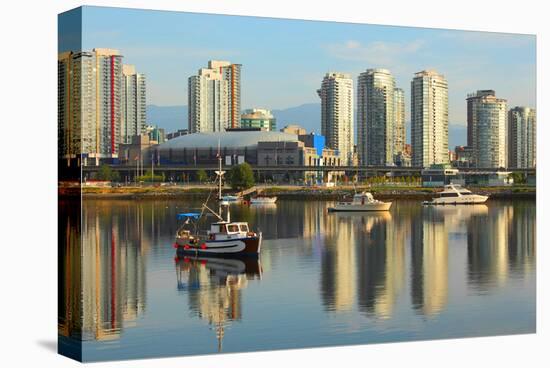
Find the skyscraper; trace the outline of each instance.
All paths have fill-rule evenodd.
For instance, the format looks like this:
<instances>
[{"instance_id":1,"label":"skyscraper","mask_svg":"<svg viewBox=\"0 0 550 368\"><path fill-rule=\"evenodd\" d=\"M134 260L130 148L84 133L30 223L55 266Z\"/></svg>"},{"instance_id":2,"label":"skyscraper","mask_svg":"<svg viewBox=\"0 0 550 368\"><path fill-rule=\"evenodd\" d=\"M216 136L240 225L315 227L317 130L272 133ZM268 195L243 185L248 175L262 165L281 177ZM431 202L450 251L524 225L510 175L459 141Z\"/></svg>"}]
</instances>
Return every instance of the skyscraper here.
<instances>
[{"instance_id":1,"label":"skyscraper","mask_svg":"<svg viewBox=\"0 0 550 368\"><path fill-rule=\"evenodd\" d=\"M394 130L393 137L394 141L393 148L394 152L394 156L400 153L404 153L405 149L406 140L405 121L405 102L404 93L403 89L399 88L394 88Z\"/></svg>"},{"instance_id":2,"label":"skyscraper","mask_svg":"<svg viewBox=\"0 0 550 368\"><path fill-rule=\"evenodd\" d=\"M495 96L495 90L478 90L477 92L469 95L466 100L467 102L467 144L469 147L473 147L476 138L475 133L476 131L474 115L474 105L476 101L480 98L484 96Z\"/></svg>"},{"instance_id":3,"label":"skyscraper","mask_svg":"<svg viewBox=\"0 0 550 368\"><path fill-rule=\"evenodd\" d=\"M346 160L345 164L351 164L353 152L353 81L349 74L336 72L328 72L323 79L321 88L316 91L321 99L321 131L326 140L327 147L340 151L340 156Z\"/></svg>"},{"instance_id":4,"label":"skyscraper","mask_svg":"<svg viewBox=\"0 0 550 368\"><path fill-rule=\"evenodd\" d=\"M131 143L133 136L145 133L146 123L146 82L145 75L137 73L133 65L123 65L122 97L122 120L121 124L122 138L122 143Z\"/></svg>"},{"instance_id":5,"label":"skyscraper","mask_svg":"<svg viewBox=\"0 0 550 368\"><path fill-rule=\"evenodd\" d=\"M118 146L121 141L121 100L122 78L122 56L118 50L96 48L91 52L65 52L58 55L58 98L59 126L58 136L60 149L59 156L68 160L82 157L84 166L90 163L99 164L100 160L118 157Z\"/></svg>"},{"instance_id":6,"label":"skyscraper","mask_svg":"<svg viewBox=\"0 0 550 368\"><path fill-rule=\"evenodd\" d=\"M395 79L388 69L368 69L359 75L358 82L357 121L358 119L358 144L359 158L362 165L376 165L381 166L392 165L394 161L394 129L395 127L394 102Z\"/></svg>"},{"instance_id":7,"label":"skyscraper","mask_svg":"<svg viewBox=\"0 0 550 368\"><path fill-rule=\"evenodd\" d=\"M508 167L515 168L534 168L536 165L536 110L528 107L515 107L509 111L508 120Z\"/></svg>"},{"instance_id":8,"label":"skyscraper","mask_svg":"<svg viewBox=\"0 0 550 368\"><path fill-rule=\"evenodd\" d=\"M507 104L506 100L497 98L494 91L490 90L483 90L468 95L467 99L468 115L468 139L473 151L474 163L476 167L485 168L498 168L507 166L506 133Z\"/></svg>"},{"instance_id":9,"label":"skyscraper","mask_svg":"<svg viewBox=\"0 0 550 368\"><path fill-rule=\"evenodd\" d=\"M411 83L411 132L412 154L412 166L427 167L433 164L449 163L448 148L448 88L447 81L444 76L432 70L427 70L416 73Z\"/></svg>"},{"instance_id":10,"label":"skyscraper","mask_svg":"<svg viewBox=\"0 0 550 368\"><path fill-rule=\"evenodd\" d=\"M227 61L221 61L211 60L208 64L208 68L201 68L197 75L190 77L188 83L189 129L191 133L198 132L203 132L222 131L226 128L235 128L239 126L241 105L241 64L232 64Z\"/></svg>"}]
</instances>

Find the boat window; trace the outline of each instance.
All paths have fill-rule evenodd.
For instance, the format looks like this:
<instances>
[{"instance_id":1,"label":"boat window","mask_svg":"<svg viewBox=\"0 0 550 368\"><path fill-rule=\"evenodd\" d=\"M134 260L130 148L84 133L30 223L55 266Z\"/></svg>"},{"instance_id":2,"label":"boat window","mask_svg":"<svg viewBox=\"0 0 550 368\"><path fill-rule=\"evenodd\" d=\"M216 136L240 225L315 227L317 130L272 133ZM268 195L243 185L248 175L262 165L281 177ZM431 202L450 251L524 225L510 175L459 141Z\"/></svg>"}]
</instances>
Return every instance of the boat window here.
<instances>
[{"instance_id":1,"label":"boat window","mask_svg":"<svg viewBox=\"0 0 550 368\"><path fill-rule=\"evenodd\" d=\"M248 232L248 226L245 224L241 224L240 227L240 231L243 232Z\"/></svg>"},{"instance_id":2,"label":"boat window","mask_svg":"<svg viewBox=\"0 0 550 368\"><path fill-rule=\"evenodd\" d=\"M220 225L220 233L226 233L227 231L226 226L224 225Z\"/></svg>"},{"instance_id":3,"label":"boat window","mask_svg":"<svg viewBox=\"0 0 550 368\"><path fill-rule=\"evenodd\" d=\"M459 196L458 193L441 193L440 196L441 197L443 198L448 197L457 197Z\"/></svg>"},{"instance_id":4,"label":"boat window","mask_svg":"<svg viewBox=\"0 0 550 368\"><path fill-rule=\"evenodd\" d=\"M227 228L228 228L228 232L238 232L239 230L239 229L238 225L234 224L230 225L228 225Z\"/></svg>"}]
</instances>

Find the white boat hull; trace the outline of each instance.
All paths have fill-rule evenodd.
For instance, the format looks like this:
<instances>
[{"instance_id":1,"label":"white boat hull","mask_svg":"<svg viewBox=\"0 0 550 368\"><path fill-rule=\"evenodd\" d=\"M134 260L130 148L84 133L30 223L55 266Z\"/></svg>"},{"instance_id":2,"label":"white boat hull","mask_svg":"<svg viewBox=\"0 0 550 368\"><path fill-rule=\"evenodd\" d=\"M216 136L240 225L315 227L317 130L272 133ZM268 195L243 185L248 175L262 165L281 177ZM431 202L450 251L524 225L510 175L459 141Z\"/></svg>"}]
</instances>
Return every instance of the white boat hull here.
<instances>
[{"instance_id":1,"label":"white boat hull","mask_svg":"<svg viewBox=\"0 0 550 368\"><path fill-rule=\"evenodd\" d=\"M388 211L393 203L391 202L380 202L376 203L355 204L351 203L339 203L334 206L329 208L330 212L342 211L351 212L356 212L379 211Z\"/></svg>"},{"instance_id":2,"label":"white boat hull","mask_svg":"<svg viewBox=\"0 0 550 368\"><path fill-rule=\"evenodd\" d=\"M250 200L250 204L273 204L277 201L277 197L263 197L261 198L253 198Z\"/></svg>"},{"instance_id":3,"label":"white boat hull","mask_svg":"<svg viewBox=\"0 0 550 368\"><path fill-rule=\"evenodd\" d=\"M440 198L436 198L431 201L424 202L424 204L431 205L449 205L472 204L481 204L486 202L488 198L487 196L479 195L469 195L467 196L456 197Z\"/></svg>"},{"instance_id":4,"label":"white boat hull","mask_svg":"<svg viewBox=\"0 0 550 368\"><path fill-rule=\"evenodd\" d=\"M228 195L229 196L224 196L222 197L222 201L227 202L237 202L241 201L241 198L236 196L232 196Z\"/></svg>"}]
</instances>

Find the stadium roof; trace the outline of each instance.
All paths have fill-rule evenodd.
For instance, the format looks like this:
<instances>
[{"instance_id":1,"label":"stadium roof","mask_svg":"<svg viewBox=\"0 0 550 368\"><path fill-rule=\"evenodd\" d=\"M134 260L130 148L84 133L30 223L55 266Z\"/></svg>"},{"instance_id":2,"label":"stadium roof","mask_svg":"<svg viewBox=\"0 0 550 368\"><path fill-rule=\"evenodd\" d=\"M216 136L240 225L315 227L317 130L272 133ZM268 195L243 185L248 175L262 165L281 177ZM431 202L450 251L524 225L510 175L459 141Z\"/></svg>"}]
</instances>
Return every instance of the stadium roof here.
<instances>
[{"instance_id":1,"label":"stadium roof","mask_svg":"<svg viewBox=\"0 0 550 368\"><path fill-rule=\"evenodd\" d=\"M230 132L195 133L179 136L163 143L157 148L161 150L191 148L203 148L218 147L218 141L222 148L225 147L237 148L246 147L253 147L257 146L258 142L298 141L298 136L294 134L270 131L234 131Z\"/></svg>"}]
</instances>

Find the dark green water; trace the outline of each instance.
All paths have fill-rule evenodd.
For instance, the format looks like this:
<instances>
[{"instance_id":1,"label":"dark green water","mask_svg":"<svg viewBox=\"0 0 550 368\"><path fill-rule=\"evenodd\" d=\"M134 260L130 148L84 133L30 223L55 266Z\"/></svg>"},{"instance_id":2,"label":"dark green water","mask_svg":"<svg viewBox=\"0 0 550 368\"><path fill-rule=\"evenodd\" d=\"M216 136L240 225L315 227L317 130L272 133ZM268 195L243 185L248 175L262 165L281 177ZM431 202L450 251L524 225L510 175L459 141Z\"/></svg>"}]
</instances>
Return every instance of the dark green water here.
<instances>
[{"instance_id":1,"label":"dark green water","mask_svg":"<svg viewBox=\"0 0 550 368\"><path fill-rule=\"evenodd\" d=\"M200 202L163 201L86 200L81 214L64 210L70 207L70 202L61 203L61 213L67 217L61 226L71 229L80 228L83 244L78 246L76 230L70 231L60 248L61 282L59 327L62 337L83 338L83 360L103 360L247 351L524 333L535 333L535 310L536 223L535 200L489 201L487 205L436 207L424 207L415 201L396 201L388 213L354 214L326 213L332 201L280 201L273 207L233 206L233 219L249 221L251 227L263 231L264 240L260 260L174 260L173 237L178 226L176 214L198 206ZM81 273L76 268L80 259L82 263Z\"/></svg>"}]
</instances>

